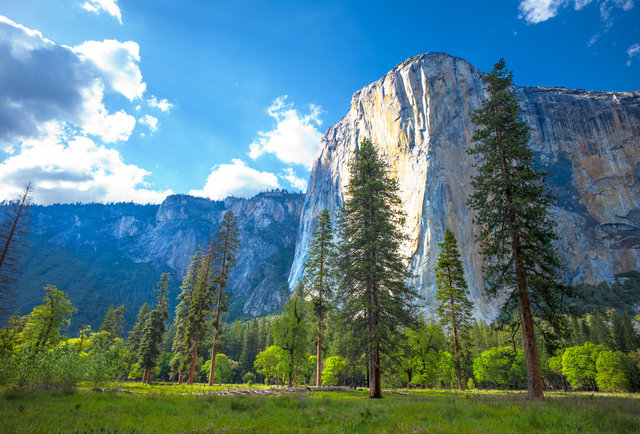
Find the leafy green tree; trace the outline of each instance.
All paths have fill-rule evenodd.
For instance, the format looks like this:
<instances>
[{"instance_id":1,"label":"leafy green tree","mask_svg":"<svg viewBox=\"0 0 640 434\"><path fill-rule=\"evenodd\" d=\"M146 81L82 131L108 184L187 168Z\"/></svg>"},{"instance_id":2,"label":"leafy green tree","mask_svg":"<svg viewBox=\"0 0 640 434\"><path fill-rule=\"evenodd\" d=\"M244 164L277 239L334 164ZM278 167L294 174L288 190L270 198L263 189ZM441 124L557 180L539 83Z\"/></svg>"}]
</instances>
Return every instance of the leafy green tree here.
<instances>
[{"instance_id":1,"label":"leafy green tree","mask_svg":"<svg viewBox=\"0 0 640 434\"><path fill-rule=\"evenodd\" d=\"M216 367L214 379L213 379L215 383L231 383L235 374L235 369L237 369L237 363L230 359L224 353L218 353L216 356ZM205 379L211 373L211 360L207 360L202 366L203 376Z\"/></svg>"},{"instance_id":2,"label":"leafy green tree","mask_svg":"<svg viewBox=\"0 0 640 434\"><path fill-rule=\"evenodd\" d=\"M103 322L100 327L100 331L105 331L111 334L112 338L117 338L121 337L123 329L124 321L124 315L126 311L126 307L122 305L115 309L114 308L113 304L111 304L106 313Z\"/></svg>"},{"instance_id":3,"label":"leafy green tree","mask_svg":"<svg viewBox=\"0 0 640 434\"><path fill-rule=\"evenodd\" d=\"M231 271L236 262L236 257L240 248L239 237L239 229L233 212L230 210L225 213L222 223L218 226L215 250L217 267L217 273L214 278L215 290L215 299L214 316L212 324L212 343L210 371L208 385L212 386L215 378L216 354L219 345L221 326L221 315L227 312L228 308L228 300L229 291L227 287Z\"/></svg>"},{"instance_id":4,"label":"leafy green tree","mask_svg":"<svg viewBox=\"0 0 640 434\"><path fill-rule=\"evenodd\" d=\"M530 139L528 126L521 118L520 106L512 88L512 75L502 58L483 79L489 96L473 116L473 122L480 128L472 135L477 145L468 151L476 160L477 175L472 180L474 191L469 200L470 205L476 213L475 222L480 228L478 239L485 259L485 287L490 294L498 295L506 289L507 295L506 309L518 308L527 368L527 386L529 399L544 399L542 374L533 319L534 315L542 318L552 325L552 330L559 331L565 329L561 316L557 314L562 307L565 294L571 294L570 288L560 283L559 271L561 264L552 243L557 238L553 230L553 223L548 214L548 207L554 202L544 185L545 173L533 169L534 155L528 144Z\"/></svg>"},{"instance_id":5,"label":"leafy green tree","mask_svg":"<svg viewBox=\"0 0 640 434\"><path fill-rule=\"evenodd\" d=\"M329 283L330 266L332 258L335 254L333 240L333 230L330 216L326 208L318 216L312 234L312 240L309 247L308 257L305 263L305 274L304 278L306 290L310 294L316 322L315 332L316 336L316 387L322 386L322 359L325 316L330 306L327 300L331 297L332 289Z\"/></svg>"},{"instance_id":6,"label":"leafy green tree","mask_svg":"<svg viewBox=\"0 0 640 434\"><path fill-rule=\"evenodd\" d=\"M364 139L350 163L350 178L345 193L345 201L339 226L340 238L342 242L339 264L342 275L343 301L343 312L359 339L352 343L366 350L368 364L369 398L381 398L381 352L393 354L393 336L401 326L412 327L416 322L413 302L418 295L405 285L408 274L406 261L399 253L401 244L407 239L401 232L404 222L397 182L389 175L388 167L379 156L372 142Z\"/></svg>"},{"instance_id":7,"label":"leafy green tree","mask_svg":"<svg viewBox=\"0 0 640 434\"><path fill-rule=\"evenodd\" d=\"M43 300L43 304L35 307L29 315L19 338L22 343L38 349L48 348L56 345L61 337L60 330L64 324L69 324L71 316L77 311L68 298L66 293L59 290L53 285L47 285L44 289L46 294Z\"/></svg>"},{"instance_id":8,"label":"leafy green tree","mask_svg":"<svg viewBox=\"0 0 640 434\"><path fill-rule=\"evenodd\" d=\"M596 345L588 341L584 345L566 348L562 357L562 372L573 389L598 390L596 379L597 375L597 368L596 364L599 354L606 349L603 345Z\"/></svg>"},{"instance_id":9,"label":"leafy green tree","mask_svg":"<svg viewBox=\"0 0 640 434\"><path fill-rule=\"evenodd\" d=\"M274 343L287 353L288 369L287 368L288 380L288 386L291 387L293 383L294 373L297 373L301 366L306 360L307 350L309 346L309 320L308 309L299 286L284 306L284 312L280 318L273 323Z\"/></svg>"},{"instance_id":10,"label":"leafy green tree","mask_svg":"<svg viewBox=\"0 0 640 434\"><path fill-rule=\"evenodd\" d=\"M599 353L596 362L596 384L601 391L620 392L631 392L631 385L628 377L625 356L622 352L618 351L604 350Z\"/></svg>"},{"instance_id":11,"label":"leafy green tree","mask_svg":"<svg viewBox=\"0 0 640 434\"><path fill-rule=\"evenodd\" d=\"M89 340L89 350L87 353L87 359L86 370L87 380L92 382L96 386L100 385L111 379L116 379L124 377L127 371L126 360L126 350L123 342L121 338L113 336L110 331L104 330L92 334Z\"/></svg>"},{"instance_id":12,"label":"leafy green tree","mask_svg":"<svg viewBox=\"0 0 640 434\"><path fill-rule=\"evenodd\" d=\"M347 369L347 365L346 360L342 357L337 355L335 356L331 356L326 358L324 362L324 376L323 380L322 385L333 386L345 383L348 374Z\"/></svg>"},{"instance_id":13,"label":"leafy green tree","mask_svg":"<svg viewBox=\"0 0 640 434\"><path fill-rule=\"evenodd\" d=\"M439 304L437 309L441 324L448 330L454 357L454 362L459 390L464 390L461 360L468 347L468 330L472 321L472 310L473 306L469 298L469 293L457 244L454 234L447 227L443 241L439 244L441 249L435 269L437 289L435 297Z\"/></svg>"},{"instance_id":14,"label":"leafy green tree","mask_svg":"<svg viewBox=\"0 0 640 434\"><path fill-rule=\"evenodd\" d=\"M521 349L515 350L511 347L494 347L486 351L483 351L480 356L475 359L473 363L473 367L474 375L478 383L486 386L501 387L518 388L522 386L526 383L527 377L524 352Z\"/></svg>"},{"instance_id":15,"label":"leafy green tree","mask_svg":"<svg viewBox=\"0 0 640 434\"><path fill-rule=\"evenodd\" d=\"M254 366L258 373L262 374L265 378L266 384L272 384L273 380L283 377L287 372L281 368L287 366L282 361L286 359L286 354L282 348L275 345L273 345L268 347L263 351L257 354L254 364Z\"/></svg>"},{"instance_id":16,"label":"leafy green tree","mask_svg":"<svg viewBox=\"0 0 640 434\"><path fill-rule=\"evenodd\" d=\"M155 367L161 352L161 348L166 328L166 323L168 319L168 304L167 299L169 279L169 273L163 273L158 284L156 308L150 312L145 323L139 350L139 364L143 370L142 383L147 384L150 380L151 369Z\"/></svg>"},{"instance_id":17,"label":"leafy green tree","mask_svg":"<svg viewBox=\"0 0 640 434\"><path fill-rule=\"evenodd\" d=\"M145 302L139 310L136 321L133 327L128 336L127 341L127 348L131 354L138 354L140 343L143 333L145 324L150 311L149 303Z\"/></svg>"}]
</instances>

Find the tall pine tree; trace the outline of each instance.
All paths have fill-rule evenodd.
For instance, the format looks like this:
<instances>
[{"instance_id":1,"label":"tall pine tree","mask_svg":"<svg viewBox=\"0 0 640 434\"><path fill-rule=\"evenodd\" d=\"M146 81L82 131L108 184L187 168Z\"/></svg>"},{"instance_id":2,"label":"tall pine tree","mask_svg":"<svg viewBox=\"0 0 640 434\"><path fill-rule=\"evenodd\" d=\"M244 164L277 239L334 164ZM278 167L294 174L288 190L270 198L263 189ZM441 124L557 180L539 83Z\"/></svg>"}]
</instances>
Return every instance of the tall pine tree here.
<instances>
[{"instance_id":1,"label":"tall pine tree","mask_svg":"<svg viewBox=\"0 0 640 434\"><path fill-rule=\"evenodd\" d=\"M468 152L476 158L477 173L472 181L474 192L468 202L476 212L475 222L480 228L478 239L485 259L484 273L487 292L494 295L507 292L506 310L518 309L526 360L528 392L529 399L544 399L541 369L534 327L534 315L542 317L553 325L558 325L564 297L570 289L559 283L560 262L552 243L556 238L547 210L553 199L544 185L545 173L533 169L534 155L529 146L529 127L523 120L517 98L512 89L512 75L502 58L483 79L489 96L473 116L473 122L479 127L473 137L477 144Z\"/></svg>"},{"instance_id":2,"label":"tall pine tree","mask_svg":"<svg viewBox=\"0 0 640 434\"><path fill-rule=\"evenodd\" d=\"M212 328L212 340L211 361L208 385L212 387L214 380L217 351L220 343L221 317L228 309L228 300L229 291L227 287L231 271L236 262L236 256L240 247L239 238L239 229L233 212L230 210L225 213L222 221L218 227L216 237L216 245L215 252L217 256L216 263L218 264L216 277L214 277L215 293L215 303Z\"/></svg>"},{"instance_id":3,"label":"tall pine tree","mask_svg":"<svg viewBox=\"0 0 640 434\"><path fill-rule=\"evenodd\" d=\"M143 335L144 329L145 324L150 311L150 306L146 301L139 310L136 321L132 329L129 333L127 338L127 342L126 346L130 353L134 356L138 354L140 343Z\"/></svg>"},{"instance_id":4,"label":"tall pine tree","mask_svg":"<svg viewBox=\"0 0 640 434\"><path fill-rule=\"evenodd\" d=\"M178 374L178 380L179 384L183 383L184 377L188 372L191 362L192 355L185 337L187 330L187 320L192 294L198 282L198 277L202 260L202 256L199 246L192 258L186 274L180 287L181 291L178 297L179 301L176 307L176 315L173 324L175 332L171 348L173 353L173 356L170 363L174 372Z\"/></svg>"},{"instance_id":5,"label":"tall pine tree","mask_svg":"<svg viewBox=\"0 0 640 434\"><path fill-rule=\"evenodd\" d=\"M139 350L139 363L143 370L142 384L149 384L151 370L156 366L158 358L160 355L163 338L166 331L166 323L168 319L168 303L167 299L169 279L169 273L163 273L158 284L157 293L157 301L156 308L148 314L144 329Z\"/></svg>"},{"instance_id":6,"label":"tall pine tree","mask_svg":"<svg viewBox=\"0 0 640 434\"><path fill-rule=\"evenodd\" d=\"M316 386L320 387L322 383L322 361L323 341L325 316L329 308L328 300L331 296L332 290L329 282L330 266L331 260L334 254L333 231L331 220L328 212L325 208L318 216L312 234L312 240L309 247L308 259L305 263L305 274L304 279L306 292L311 296L313 310L316 320Z\"/></svg>"},{"instance_id":7,"label":"tall pine tree","mask_svg":"<svg viewBox=\"0 0 640 434\"><path fill-rule=\"evenodd\" d=\"M454 234L447 227L444 239L440 244L440 253L435 267L437 289L435 297L439 304L437 309L441 323L449 333L454 356L454 363L459 389L463 391L464 387L462 376L461 358L468 342L468 330L472 321L472 304L469 298L469 293L464 275L462 263Z\"/></svg>"},{"instance_id":8,"label":"tall pine tree","mask_svg":"<svg viewBox=\"0 0 640 434\"><path fill-rule=\"evenodd\" d=\"M339 262L343 278L342 286L344 293L343 312L356 334L364 338L360 343L366 350L369 380L369 398L378 398L382 397L381 382L381 352L389 352L394 345L393 336L401 326L411 327L416 322L413 302L418 294L408 288L405 281L408 276L406 260L398 252L405 238L401 231L404 219L396 181L390 177L387 166L380 158L372 142L365 138L350 163L350 177L340 224L340 237L343 243Z\"/></svg>"}]
</instances>

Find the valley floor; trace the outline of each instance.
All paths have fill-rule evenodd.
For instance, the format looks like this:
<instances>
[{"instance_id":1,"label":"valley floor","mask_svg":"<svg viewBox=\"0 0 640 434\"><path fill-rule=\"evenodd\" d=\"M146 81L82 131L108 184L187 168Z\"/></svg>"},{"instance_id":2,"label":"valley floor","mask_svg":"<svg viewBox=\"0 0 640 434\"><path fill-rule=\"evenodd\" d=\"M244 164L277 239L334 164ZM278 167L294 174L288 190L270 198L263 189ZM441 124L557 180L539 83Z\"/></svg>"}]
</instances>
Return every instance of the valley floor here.
<instances>
[{"instance_id":1,"label":"valley floor","mask_svg":"<svg viewBox=\"0 0 640 434\"><path fill-rule=\"evenodd\" d=\"M129 383L121 387L135 393L81 391L74 393L17 392L6 391L0 394L0 432L234 432L477 432L640 432L640 395L548 392L545 402L527 402L524 393L493 391L456 391L411 390L408 394L386 393L383 400L369 400L367 391L297 392L258 396L216 396L180 395L191 392L201 393L209 389L203 386L152 386L147 389ZM234 386L216 386L213 391L234 390ZM264 390L264 386L254 386L253 390Z\"/></svg>"}]
</instances>

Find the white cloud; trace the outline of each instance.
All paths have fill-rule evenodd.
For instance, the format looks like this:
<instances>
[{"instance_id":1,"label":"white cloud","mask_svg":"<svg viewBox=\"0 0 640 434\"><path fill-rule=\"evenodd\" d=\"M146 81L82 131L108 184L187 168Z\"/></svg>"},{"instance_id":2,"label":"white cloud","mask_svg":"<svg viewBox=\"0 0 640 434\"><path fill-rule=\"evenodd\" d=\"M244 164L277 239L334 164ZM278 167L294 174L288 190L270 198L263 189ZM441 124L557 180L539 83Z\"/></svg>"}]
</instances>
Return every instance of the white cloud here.
<instances>
[{"instance_id":1,"label":"white cloud","mask_svg":"<svg viewBox=\"0 0 640 434\"><path fill-rule=\"evenodd\" d=\"M294 168L285 168L282 176L290 183L293 187L305 192L307 188L307 180L303 178L297 177L293 169Z\"/></svg>"},{"instance_id":2,"label":"white cloud","mask_svg":"<svg viewBox=\"0 0 640 434\"><path fill-rule=\"evenodd\" d=\"M31 139L24 142L19 152L0 163L0 199L12 198L22 189L25 182L32 181L35 186L33 196L35 202L45 204L57 202L95 202L132 201L140 203L160 203L172 190L156 191L144 180L149 172L135 165L124 163L120 154L115 150L97 144L87 137L72 135L67 138L56 123L49 123L47 136L41 139Z\"/></svg>"},{"instance_id":3,"label":"white cloud","mask_svg":"<svg viewBox=\"0 0 640 434\"><path fill-rule=\"evenodd\" d=\"M308 169L310 168L322 135L319 129L322 122L320 118L321 107L310 104L308 113L303 115L294 108L292 103L286 103L287 95L276 98L268 109L268 114L276 120L276 126L271 130L266 132L258 131L258 136L250 146L250 158L255 159L265 153L272 153L281 161L288 164L300 164Z\"/></svg>"},{"instance_id":4,"label":"white cloud","mask_svg":"<svg viewBox=\"0 0 640 434\"><path fill-rule=\"evenodd\" d=\"M101 12L105 12L114 17L122 24L122 20L120 8L117 4L117 0L88 0L81 6L86 10L93 13L100 14Z\"/></svg>"},{"instance_id":5,"label":"white cloud","mask_svg":"<svg viewBox=\"0 0 640 434\"><path fill-rule=\"evenodd\" d=\"M530 24L535 24L546 21L554 17L558 14L559 9L572 5L576 11L582 10L586 6L592 3L596 3L600 5L600 15L602 20L608 28L612 23L611 10L618 8L627 11L633 8L634 4L633 0L522 0L519 5L520 14L519 18L523 19ZM592 38L592 44L598 38Z\"/></svg>"},{"instance_id":6,"label":"white cloud","mask_svg":"<svg viewBox=\"0 0 640 434\"><path fill-rule=\"evenodd\" d=\"M250 197L262 191L281 187L275 174L267 172L262 172L247 166L241 159L233 159L231 164L222 164L213 167L205 185L202 190L192 190L188 193L195 196L208 197L215 200L219 200L231 195L242 197Z\"/></svg>"},{"instance_id":7,"label":"white cloud","mask_svg":"<svg viewBox=\"0 0 640 434\"><path fill-rule=\"evenodd\" d=\"M147 126L151 132L154 132L158 130L158 119L155 117L150 115L146 115L141 118L138 119L138 122L143 125Z\"/></svg>"},{"instance_id":8,"label":"white cloud","mask_svg":"<svg viewBox=\"0 0 640 434\"><path fill-rule=\"evenodd\" d=\"M519 8L521 13L519 17L531 24L540 23L556 16L559 8L565 4L567 0L524 0L520 3Z\"/></svg>"},{"instance_id":9,"label":"white cloud","mask_svg":"<svg viewBox=\"0 0 640 434\"><path fill-rule=\"evenodd\" d=\"M635 56L640 55L640 43L636 43L629 47L627 51L628 60L627 61L627 66L631 66L631 61Z\"/></svg>"},{"instance_id":10,"label":"white cloud","mask_svg":"<svg viewBox=\"0 0 640 434\"><path fill-rule=\"evenodd\" d=\"M127 140L130 136L136 124L136 118L122 110L110 115L102 102L103 96L103 89L100 81L97 79L92 88L83 90L85 97L83 118L81 125L86 133L100 137L105 143L110 143Z\"/></svg>"},{"instance_id":11,"label":"white cloud","mask_svg":"<svg viewBox=\"0 0 640 434\"><path fill-rule=\"evenodd\" d=\"M122 94L131 101L135 98L141 98L146 89L146 85L142 80L142 75L140 71L138 63L140 62L139 45L133 41L122 42L115 40L105 40L103 41L87 41L80 45L74 47L75 52L83 59L90 61L99 71L109 86L114 90Z\"/></svg>"},{"instance_id":12,"label":"white cloud","mask_svg":"<svg viewBox=\"0 0 640 434\"><path fill-rule=\"evenodd\" d=\"M157 108L162 111L165 112L169 112L173 105L166 99L157 100L155 96L152 96L151 98L147 100L147 104L151 107Z\"/></svg>"}]
</instances>

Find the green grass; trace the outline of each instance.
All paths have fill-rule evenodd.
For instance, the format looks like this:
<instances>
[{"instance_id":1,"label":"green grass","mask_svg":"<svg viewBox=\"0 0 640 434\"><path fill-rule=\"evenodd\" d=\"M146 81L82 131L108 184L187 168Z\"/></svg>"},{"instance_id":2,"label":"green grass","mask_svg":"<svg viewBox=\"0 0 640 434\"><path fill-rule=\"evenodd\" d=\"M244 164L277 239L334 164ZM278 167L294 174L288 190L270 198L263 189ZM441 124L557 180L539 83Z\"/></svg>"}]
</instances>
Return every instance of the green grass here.
<instances>
[{"instance_id":1,"label":"green grass","mask_svg":"<svg viewBox=\"0 0 640 434\"><path fill-rule=\"evenodd\" d=\"M156 394L140 394L104 393L83 390L72 394L23 393L5 392L0 395L0 430L4 432L93 432L98 431L115 432L201 432L206 431L229 432L283 432L300 431L323 432L556 432L640 432L640 397L631 395L577 394L548 393L545 402L527 402L523 393L489 392L412 391L410 395L386 394L382 400L368 400L366 391L297 393L266 396L181 396L168 393Z\"/></svg>"},{"instance_id":2,"label":"green grass","mask_svg":"<svg viewBox=\"0 0 640 434\"><path fill-rule=\"evenodd\" d=\"M144 385L139 382L123 382L121 383L109 383L100 387L108 389L117 389L129 391L136 393L147 394L178 395L217 392L239 390L250 390L263 389L273 387L261 384L254 384L250 385L244 384L224 384L220 385L216 384L210 387L205 383L196 383L192 385L169 383L162 384ZM94 386L88 383L83 383L79 386L81 390L91 390Z\"/></svg>"}]
</instances>

